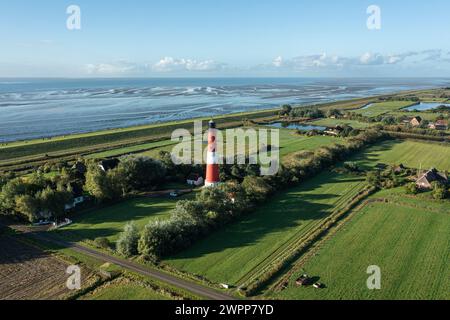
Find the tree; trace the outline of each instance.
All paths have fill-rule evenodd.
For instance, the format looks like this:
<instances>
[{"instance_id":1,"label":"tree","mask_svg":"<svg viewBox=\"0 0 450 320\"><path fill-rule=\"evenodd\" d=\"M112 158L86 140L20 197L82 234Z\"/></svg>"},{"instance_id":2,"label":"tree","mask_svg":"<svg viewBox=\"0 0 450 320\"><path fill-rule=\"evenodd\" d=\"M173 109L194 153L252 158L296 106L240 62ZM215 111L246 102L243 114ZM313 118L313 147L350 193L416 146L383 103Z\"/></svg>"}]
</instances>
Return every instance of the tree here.
<instances>
[{"instance_id":1,"label":"tree","mask_svg":"<svg viewBox=\"0 0 450 320\"><path fill-rule=\"evenodd\" d=\"M2 191L0 197L0 208L3 212L7 213L15 210L16 202L15 204L16 197L21 195L25 195L27 191L27 185L22 178L16 178L9 181L3 186Z\"/></svg>"},{"instance_id":2,"label":"tree","mask_svg":"<svg viewBox=\"0 0 450 320\"><path fill-rule=\"evenodd\" d=\"M288 104L284 104L286 105L283 105L280 112L278 113L282 116L286 116L290 114L292 110L292 106Z\"/></svg>"},{"instance_id":3,"label":"tree","mask_svg":"<svg viewBox=\"0 0 450 320\"><path fill-rule=\"evenodd\" d=\"M20 195L15 197L15 210L23 215L27 218L29 222L33 222L38 218L39 202L39 201L32 196L30 195Z\"/></svg>"},{"instance_id":4,"label":"tree","mask_svg":"<svg viewBox=\"0 0 450 320\"><path fill-rule=\"evenodd\" d=\"M118 253L126 257L132 256L138 254L138 243L140 235L137 227L134 222L130 222L125 225L124 230L121 234L116 244L116 249Z\"/></svg>"},{"instance_id":5,"label":"tree","mask_svg":"<svg viewBox=\"0 0 450 320\"><path fill-rule=\"evenodd\" d=\"M337 118L342 116L342 113L337 109L331 109L326 112L326 117L331 118L331 117L335 117Z\"/></svg>"},{"instance_id":6,"label":"tree","mask_svg":"<svg viewBox=\"0 0 450 320\"><path fill-rule=\"evenodd\" d=\"M230 215L232 208L232 204L231 197L221 188L204 188L201 192L197 194L196 199L199 203L201 203L205 212L216 212L222 218L226 218L226 215Z\"/></svg>"},{"instance_id":7,"label":"tree","mask_svg":"<svg viewBox=\"0 0 450 320\"><path fill-rule=\"evenodd\" d=\"M43 190L37 193L36 197L39 201L41 209L53 215L53 216L57 221L61 217L65 215L66 211L66 205L73 202L73 197L71 193L66 190L62 189L54 190L48 187Z\"/></svg>"},{"instance_id":8,"label":"tree","mask_svg":"<svg viewBox=\"0 0 450 320\"><path fill-rule=\"evenodd\" d=\"M172 219L192 220L198 222L203 222L206 217L204 207L199 201L193 200L182 200L177 202L177 203L171 214Z\"/></svg>"},{"instance_id":9,"label":"tree","mask_svg":"<svg viewBox=\"0 0 450 320\"><path fill-rule=\"evenodd\" d=\"M433 190L432 195L434 199L439 200L446 199L448 195L448 192L445 186L437 182L433 182Z\"/></svg>"},{"instance_id":10,"label":"tree","mask_svg":"<svg viewBox=\"0 0 450 320\"><path fill-rule=\"evenodd\" d=\"M355 162L345 162L344 164L344 168L351 172L359 172L360 170L357 163Z\"/></svg>"},{"instance_id":11,"label":"tree","mask_svg":"<svg viewBox=\"0 0 450 320\"><path fill-rule=\"evenodd\" d=\"M85 184L84 189L97 199L97 200L101 202L109 198L107 190L107 182L106 173L102 170L94 163L90 163L88 166L86 176L86 180Z\"/></svg>"},{"instance_id":12,"label":"tree","mask_svg":"<svg viewBox=\"0 0 450 320\"><path fill-rule=\"evenodd\" d=\"M419 189L416 183L412 182L405 186L405 190L407 194L411 194L413 195L418 194L419 190Z\"/></svg>"},{"instance_id":13,"label":"tree","mask_svg":"<svg viewBox=\"0 0 450 320\"><path fill-rule=\"evenodd\" d=\"M263 177L247 176L244 180L242 184L242 188L243 188L246 195L250 201L255 202L263 202L272 191L272 189L270 185L266 183Z\"/></svg>"},{"instance_id":14,"label":"tree","mask_svg":"<svg viewBox=\"0 0 450 320\"><path fill-rule=\"evenodd\" d=\"M367 173L366 180L367 183L372 186L375 187L379 188L381 185L381 179L380 172L376 170L377 171L371 171Z\"/></svg>"},{"instance_id":15,"label":"tree","mask_svg":"<svg viewBox=\"0 0 450 320\"><path fill-rule=\"evenodd\" d=\"M119 168L116 168L107 172L105 172L96 165L91 163L88 167L84 189L97 199L98 202L110 201L124 196L126 192L125 187L125 180L124 176Z\"/></svg>"},{"instance_id":16,"label":"tree","mask_svg":"<svg viewBox=\"0 0 450 320\"><path fill-rule=\"evenodd\" d=\"M166 173L166 167L160 161L144 156L128 156L121 159L118 169L122 172L127 190L133 190L144 191L151 190L162 183L165 179Z\"/></svg>"}]
</instances>

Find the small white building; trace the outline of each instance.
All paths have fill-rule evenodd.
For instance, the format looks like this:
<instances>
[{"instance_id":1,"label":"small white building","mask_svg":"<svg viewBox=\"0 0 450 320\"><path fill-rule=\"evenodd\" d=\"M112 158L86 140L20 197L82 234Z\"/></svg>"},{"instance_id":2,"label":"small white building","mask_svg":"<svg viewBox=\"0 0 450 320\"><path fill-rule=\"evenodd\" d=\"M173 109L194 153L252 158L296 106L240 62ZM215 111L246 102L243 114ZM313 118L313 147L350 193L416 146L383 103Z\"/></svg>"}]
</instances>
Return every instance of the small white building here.
<instances>
[{"instance_id":1,"label":"small white building","mask_svg":"<svg viewBox=\"0 0 450 320\"><path fill-rule=\"evenodd\" d=\"M193 186L197 186L195 187L202 186L204 183L204 178L197 174L191 174L187 179L187 184Z\"/></svg>"}]
</instances>

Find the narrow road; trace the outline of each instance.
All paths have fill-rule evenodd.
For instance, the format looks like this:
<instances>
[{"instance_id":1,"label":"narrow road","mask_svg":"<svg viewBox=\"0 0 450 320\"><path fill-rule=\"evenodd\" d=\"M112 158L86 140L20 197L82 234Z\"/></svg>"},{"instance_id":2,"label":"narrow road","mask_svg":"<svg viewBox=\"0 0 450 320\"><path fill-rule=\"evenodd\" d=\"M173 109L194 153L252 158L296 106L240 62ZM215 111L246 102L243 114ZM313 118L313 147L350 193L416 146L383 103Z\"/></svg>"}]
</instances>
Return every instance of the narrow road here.
<instances>
[{"instance_id":1,"label":"narrow road","mask_svg":"<svg viewBox=\"0 0 450 320\"><path fill-rule=\"evenodd\" d=\"M188 291L211 300L234 300L236 299L228 295L200 285L170 275L157 270L151 269L137 263L127 260L115 257L78 244L64 241L44 232L40 232L38 233L24 233L21 235L33 238L40 241L53 243L59 246L71 249L75 251L92 257L102 261L112 263L124 268L142 275L151 277L160 281Z\"/></svg>"}]
</instances>

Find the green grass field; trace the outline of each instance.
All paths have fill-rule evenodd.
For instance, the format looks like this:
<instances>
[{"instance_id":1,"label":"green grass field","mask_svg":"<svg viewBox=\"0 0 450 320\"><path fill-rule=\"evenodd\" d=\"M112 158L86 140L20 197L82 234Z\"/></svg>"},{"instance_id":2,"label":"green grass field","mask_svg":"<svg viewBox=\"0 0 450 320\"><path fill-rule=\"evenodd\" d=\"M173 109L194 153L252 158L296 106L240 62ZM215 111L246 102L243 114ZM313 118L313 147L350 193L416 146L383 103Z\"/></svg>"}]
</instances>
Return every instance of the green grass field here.
<instances>
[{"instance_id":1,"label":"green grass field","mask_svg":"<svg viewBox=\"0 0 450 320\"><path fill-rule=\"evenodd\" d=\"M172 146L176 143L169 140L164 140L156 142L136 145L128 147L120 148L108 151L90 154L85 158L100 158L115 157L127 154L134 153L140 153L149 152L152 150L160 150L164 147Z\"/></svg>"},{"instance_id":2,"label":"green grass field","mask_svg":"<svg viewBox=\"0 0 450 320\"><path fill-rule=\"evenodd\" d=\"M389 102L384 102L376 103L372 104L367 107L357 110L355 111L358 113L368 117L374 117L388 113L392 111L397 111L401 109L411 105L415 103L411 101L391 101Z\"/></svg>"},{"instance_id":3,"label":"green grass field","mask_svg":"<svg viewBox=\"0 0 450 320\"><path fill-rule=\"evenodd\" d=\"M296 134L294 130L284 129L280 129L280 156L283 157L291 153L303 150L312 150L334 143L341 143L345 141L343 139L329 136L317 136L309 137ZM166 143L160 142L162 146L156 146L153 149L141 152L138 154L156 158L157 158L160 151L166 151L171 152L174 146L174 143ZM247 146L247 150L254 152L258 151L258 146ZM204 143L203 147L206 148L208 144ZM227 147L225 142L224 149Z\"/></svg>"},{"instance_id":4,"label":"green grass field","mask_svg":"<svg viewBox=\"0 0 450 320\"><path fill-rule=\"evenodd\" d=\"M89 240L93 240L98 237L106 237L112 242L116 241L125 224L130 221L134 221L139 228L143 228L149 221L157 219L164 219L168 218L177 201L191 197L191 195L187 195L176 199L166 198L141 198L129 200L115 205L94 211L90 211L74 218L74 224L62 229L57 232L63 236L69 237L78 241Z\"/></svg>"},{"instance_id":5,"label":"green grass field","mask_svg":"<svg viewBox=\"0 0 450 320\"><path fill-rule=\"evenodd\" d=\"M279 194L255 211L238 222L223 228L205 239L201 240L189 249L173 257L166 259L165 262L190 273L202 275L215 282L222 282L236 285L241 283L257 270L265 266L277 257L277 253L281 251L292 243L308 234L311 229L318 224L335 209L344 204L365 185L359 178L338 175L330 172L326 172L306 182L301 186Z\"/></svg>"},{"instance_id":6,"label":"green grass field","mask_svg":"<svg viewBox=\"0 0 450 320\"><path fill-rule=\"evenodd\" d=\"M450 299L450 271L448 267L450 235L450 202L435 202L431 200L405 198L402 188L394 190L388 190L377 194L372 197L390 199L389 203L370 203L359 212L341 229L324 244L314 256L308 259L301 269L291 277L288 288L282 291L265 293L268 297L284 299ZM368 276L367 267L375 264L381 268L381 290L368 290L366 283ZM295 280L304 272L325 284L327 288L319 290L309 287L296 287Z\"/></svg>"},{"instance_id":7,"label":"green grass field","mask_svg":"<svg viewBox=\"0 0 450 320\"><path fill-rule=\"evenodd\" d=\"M348 125L356 129L363 129L369 127L371 124L354 120L344 119L337 119L325 118L323 119L322 119L311 122L311 124L319 126L334 127L338 125Z\"/></svg>"},{"instance_id":8,"label":"green grass field","mask_svg":"<svg viewBox=\"0 0 450 320\"><path fill-rule=\"evenodd\" d=\"M282 129L280 132L280 156L283 157L297 151L306 150L313 150L334 143L343 143L344 139L328 136L317 136L309 137L301 135L297 135L293 130Z\"/></svg>"},{"instance_id":9,"label":"green grass field","mask_svg":"<svg viewBox=\"0 0 450 320\"><path fill-rule=\"evenodd\" d=\"M450 145L430 142L407 140L392 140L381 143L369 148L355 156L352 160L357 162L365 168L370 168L374 166L378 163L391 164L402 164L408 167L415 168L429 169L433 167L442 170L450 170Z\"/></svg>"}]
</instances>

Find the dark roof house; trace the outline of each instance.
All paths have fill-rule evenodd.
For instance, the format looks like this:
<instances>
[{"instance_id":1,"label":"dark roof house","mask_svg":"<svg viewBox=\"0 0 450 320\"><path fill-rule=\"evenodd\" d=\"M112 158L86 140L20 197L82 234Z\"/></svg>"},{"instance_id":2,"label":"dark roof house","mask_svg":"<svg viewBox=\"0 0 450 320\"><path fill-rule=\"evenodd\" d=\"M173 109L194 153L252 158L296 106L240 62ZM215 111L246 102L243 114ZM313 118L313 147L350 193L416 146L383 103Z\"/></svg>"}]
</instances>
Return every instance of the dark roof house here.
<instances>
[{"instance_id":1,"label":"dark roof house","mask_svg":"<svg viewBox=\"0 0 450 320\"><path fill-rule=\"evenodd\" d=\"M434 168L419 177L416 182L417 186L422 189L430 189L433 187L432 184L433 182L437 182L445 185L448 184L448 177L443 173L439 172L435 169Z\"/></svg>"},{"instance_id":2,"label":"dark roof house","mask_svg":"<svg viewBox=\"0 0 450 320\"><path fill-rule=\"evenodd\" d=\"M444 120L438 120L434 123L429 124L429 128L437 130L447 130L448 128L448 122Z\"/></svg>"},{"instance_id":3,"label":"dark roof house","mask_svg":"<svg viewBox=\"0 0 450 320\"><path fill-rule=\"evenodd\" d=\"M106 159L108 160L103 160L99 162L99 166L103 171L107 171L111 170L115 168L119 165L120 161L117 159Z\"/></svg>"},{"instance_id":4,"label":"dark roof house","mask_svg":"<svg viewBox=\"0 0 450 320\"><path fill-rule=\"evenodd\" d=\"M72 167L72 169L76 171L77 173L84 174L86 173L87 169L84 163L83 163L79 161L75 163Z\"/></svg>"}]
</instances>

